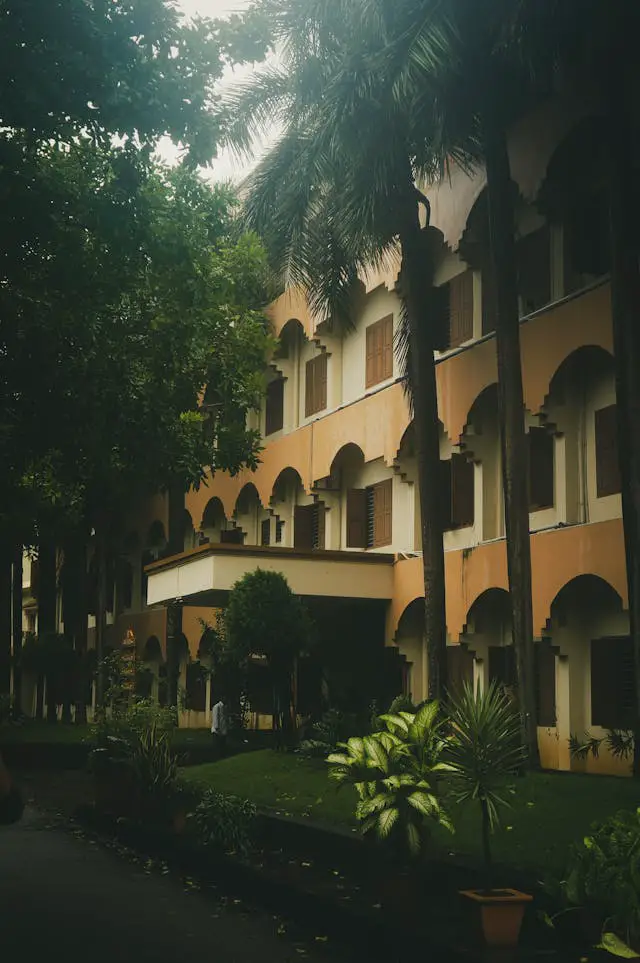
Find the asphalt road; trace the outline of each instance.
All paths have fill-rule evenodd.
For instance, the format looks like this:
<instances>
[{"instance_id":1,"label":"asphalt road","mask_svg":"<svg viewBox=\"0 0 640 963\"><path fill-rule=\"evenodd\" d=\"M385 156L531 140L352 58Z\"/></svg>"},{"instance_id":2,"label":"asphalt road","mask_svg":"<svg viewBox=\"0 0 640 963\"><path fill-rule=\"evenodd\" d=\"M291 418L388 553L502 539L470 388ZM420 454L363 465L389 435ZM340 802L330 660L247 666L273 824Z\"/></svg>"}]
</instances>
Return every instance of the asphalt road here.
<instances>
[{"instance_id":1,"label":"asphalt road","mask_svg":"<svg viewBox=\"0 0 640 963\"><path fill-rule=\"evenodd\" d=\"M48 817L30 808L18 826L0 828L0 955L2 959L31 963L52 959L73 963L191 963L289 963L294 960L321 963L337 959L329 945L296 940L289 927L261 911L191 889L182 880L152 872L84 838L52 825Z\"/></svg>"}]
</instances>

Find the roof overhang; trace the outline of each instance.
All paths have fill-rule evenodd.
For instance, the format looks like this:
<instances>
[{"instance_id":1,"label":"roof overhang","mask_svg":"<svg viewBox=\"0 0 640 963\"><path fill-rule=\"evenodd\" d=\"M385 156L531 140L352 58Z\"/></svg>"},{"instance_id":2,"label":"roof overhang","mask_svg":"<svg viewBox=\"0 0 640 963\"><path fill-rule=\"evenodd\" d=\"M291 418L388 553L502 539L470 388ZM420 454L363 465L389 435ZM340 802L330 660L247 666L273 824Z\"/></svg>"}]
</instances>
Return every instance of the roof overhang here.
<instances>
[{"instance_id":1,"label":"roof overhang","mask_svg":"<svg viewBox=\"0 0 640 963\"><path fill-rule=\"evenodd\" d=\"M148 606L162 605L178 600L187 605L220 605L229 591L242 576L257 569L282 572L295 595L313 597L376 599L387 600L392 598L394 555L388 554L339 551L302 551L290 548L208 544L187 552L152 563L145 570L148 576L147 601Z\"/></svg>"}]
</instances>

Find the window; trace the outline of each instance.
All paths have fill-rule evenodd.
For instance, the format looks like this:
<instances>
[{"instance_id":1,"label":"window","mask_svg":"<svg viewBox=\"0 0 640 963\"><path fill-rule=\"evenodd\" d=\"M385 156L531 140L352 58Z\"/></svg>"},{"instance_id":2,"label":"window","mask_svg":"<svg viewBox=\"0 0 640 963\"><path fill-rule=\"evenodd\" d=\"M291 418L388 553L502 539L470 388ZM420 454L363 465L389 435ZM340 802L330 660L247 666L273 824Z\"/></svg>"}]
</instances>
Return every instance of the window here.
<instances>
[{"instance_id":1,"label":"window","mask_svg":"<svg viewBox=\"0 0 640 963\"><path fill-rule=\"evenodd\" d=\"M608 729L624 729L630 727L636 711L633 650L630 637L612 637L593 640L591 644L591 724L601 726Z\"/></svg>"},{"instance_id":2,"label":"window","mask_svg":"<svg viewBox=\"0 0 640 963\"><path fill-rule=\"evenodd\" d=\"M544 639L534 645L536 695L537 721L538 725L544 727L552 727L556 725L556 668L555 655L550 640Z\"/></svg>"},{"instance_id":3,"label":"window","mask_svg":"<svg viewBox=\"0 0 640 963\"><path fill-rule=\"evenodd\" d=\"M449 347L453 348L473 338L473 274L472 270L467 270L451 280L448 285L449 291Z\"/></svg>"},{"instance_id":4,"label":"window","mask_svg":"<svg viewBox=\"0 0 640 963\"><path fill-rule=\"evenodd\" d=\"M528 431L529 485L529 510L534 511L554 507L554 437L544 427L534 427Z\"/></svg>"},{"instance_id":5,"label":"window","mask_svg":"<svg viewBox=\"0 0 640 963\"><path fill-rule=\"evenodd\" d=\"M449 686L449 691L453 693L458 692L462 692L465 684L469 686L473 689L473 655L461 644L447 646L447 655Z\"/></svg>"},{"instance_id":6,"label":"window","mask_svg":"<svg viewBox=\"0 0 640 963\"><path fill-rule=\"evenodd\" d=\"M284 395L284 379L279 378L270 382L267 387L266 394L265 423L265 435L269 435L283 429Z\"/></svg>"},{"instance_id":7,"label":"window","mask_svg":"<svg viewBox=\"0 0 640 963\"><path fill-rule=\"evenodd\" d=\"M389 315L366 328L366 389L393 377L393 315Z\"/></svg>"},{"instance_id":8,"label":"window","mask_svg":"<svg viewBox=\"0 0 640 963\"><path fill-rule=\"evenodd\" d=\"M325 506L323 502L317 502L310 505L295 507L294 516L294 548L305 550L325 549Z\"/></svg>"},{"instance_id":9,"label":"window","mask_svg":"<svg viewBox=\"0 0 640 963\"><path fill-rule=\"evenodd\" d=\"M549 229L547 225L519 239L516 245L516 249L518 276L518 290L520 302L520 315L525 316L537 310L550 302L551 298L550 245L550 236Z\"/></svg>"},{"instance_id":10,"label":"window","mask_svg":"<svg viewBox=\"0 0 640 963\"><path fill-rule=\"evenodd\" d=\"M270 540L271 518L265 518L261 523L261 540L260 544L263 546L270 546Z\"/></svg>"},{"instance_id":11,"label":"window","mask_svg":"<svg viewBox=\"0 0 640 963\"><path fill-rule=\"evenodd\" d=\"M323 353L306 363L305 402L305 417L309 416L325 409L327 405L327 355Z\"/></svg>"},{"instance_id":12,"label":"window","mask_svg":"<svg viewBox=\"0 0 640 963\"><path fill-rule=\"evenodd\" d=\"M595 190L590 193L582 193L575 198L565 215L563 229L564 293L566 295L579 290L606 274L610 269L608 210L605 192Z\"/></svg>"},{"instance_id":13,"label":"window","mask_svg":"<svg viewBox=\"0 0 640 963\"><path fill-rule=\"evenodd\" d=\"M277 516L276 515L275 530L275 542L278 544L282 543L283 539L284 525L284 521Z\"/></svg>"},{"instance_id":14,"label":"window","mask_svg":"<svg viewBox=\"0 0 640 963\"><path fill-rule=\"evenodd\" d=\"M206 673L203 667L199 662L187 664L186 671L186 705L188 710L199 712L206 712Z\"/></svg>"},{"instance_id":15,"label":"window","mask_svg":"<svg viewBox=\"0 0 640 963\"><path fill-rule=\"evenodd\" d=\"M220 534L220 542L224 544L237 544L242 545L244 542L245 534L241 528L234 528L226 530L222 530Z\"/></svg>"},{"instance_id":16,"label":"window","mask_svg":"<svg viewBox=\"0 0 640 963\"><path fill-rule=\"evenodd\" d=\"M363 489L350 489L347 493L347 517L346 544L348 548L362 548L379 547L392 544L392 513L393 483L391 478Z\"/></svg>"},{"instance_id":17,"label":"window","mask_svg":"<svg viewBox=\"0 0 640 963\"><path fill-rule=\"evenodd\" d=\"M441 461L441 479L443 526L444 531L472 526L474 522L474 469L473 462L469 461L465 455L453 453L450 460Z\"/></svg>"},{"instance_id":18,"label":"window","mask_svg":"<svg viewBox=\"0 0 640 963\"><path fill-rule=\"evenodd\" d=\"M616 404L595 411L595 449L597 498L619 493L621 489L619 469L617 431Z\"/></svg>"}]
</instances>

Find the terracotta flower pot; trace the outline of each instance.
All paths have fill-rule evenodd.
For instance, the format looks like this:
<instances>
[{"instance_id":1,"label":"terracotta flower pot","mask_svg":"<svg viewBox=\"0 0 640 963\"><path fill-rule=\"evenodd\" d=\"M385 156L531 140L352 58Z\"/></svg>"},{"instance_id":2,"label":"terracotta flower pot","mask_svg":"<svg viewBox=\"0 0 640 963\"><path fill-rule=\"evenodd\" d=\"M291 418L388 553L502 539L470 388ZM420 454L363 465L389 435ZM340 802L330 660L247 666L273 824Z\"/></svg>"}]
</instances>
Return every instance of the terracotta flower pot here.
<instances>
[{"instance_id":1,"label":"terracotta flower pot","mask_svg":"<svg viewBox=\"0 0 640 963\"><path fill-rule=\"evenodd\" d=\"M461 895L476 904L480 912L480 920L485 943L490 946L499 947L513 947L517 945L518 941L526 904L532 901L532 896L513 889L494 889L492 890L470 890L462 891Z\"/></svg>"}]
</instances>

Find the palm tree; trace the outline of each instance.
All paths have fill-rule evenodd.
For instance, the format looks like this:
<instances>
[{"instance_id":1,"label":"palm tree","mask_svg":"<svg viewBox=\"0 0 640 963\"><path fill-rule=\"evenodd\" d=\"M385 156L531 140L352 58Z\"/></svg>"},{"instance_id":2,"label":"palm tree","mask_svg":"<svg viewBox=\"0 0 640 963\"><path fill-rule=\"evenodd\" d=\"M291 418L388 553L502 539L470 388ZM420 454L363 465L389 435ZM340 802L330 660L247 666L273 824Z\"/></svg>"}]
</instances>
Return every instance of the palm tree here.
<instances>
[{"instance_id":1,"label":"palm tree","mask_svg":"<svg viewBox=\"0 0 640 963\"><path fill-rule=\"evenodd\" d=\"M385 266L400 252L401 266L398 288L403 307L401 354L413 409L419 482L425 598L424 622L429 666L429 696L434 699L445 691L447 675L443 538L439 483L439 431L434 360L435 341L433 267L428 201L416 186L442 174L446 155L465 164L472 151L449 134L438 113L438 103L424 94L426 90L400 91L393 82L393 72L381 70L379 54L407 30L405 5L379 4L373 16L366 0L265 0L257 7L271 27L274 42L282 47L282 67L265 67L230 96L227 106L232 119L228 138L239 152L250 153L255 137L277 124L283 131L245 183L245 218L265 241L282 284L304 288L312 310L346 332L352 324L353 293L358 278L367 268ZM431 44L433 61L447 57L446 35ZM419 205L426 210L426 228L421 226ZM426 122L425 100L433 106ZM418 130L414 121L419 112L423 126Z\"/></svg>"}]
</instances>

